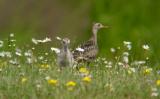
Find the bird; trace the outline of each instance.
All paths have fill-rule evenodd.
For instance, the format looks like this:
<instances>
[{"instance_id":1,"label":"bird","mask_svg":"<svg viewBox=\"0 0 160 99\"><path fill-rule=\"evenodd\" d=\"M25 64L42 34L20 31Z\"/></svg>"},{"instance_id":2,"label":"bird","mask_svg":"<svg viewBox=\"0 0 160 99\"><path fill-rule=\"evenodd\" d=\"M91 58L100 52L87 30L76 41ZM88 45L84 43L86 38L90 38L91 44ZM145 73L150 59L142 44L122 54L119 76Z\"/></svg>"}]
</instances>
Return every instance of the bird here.
<instances>
[{"instance_id":1,"label":"bird","mask_svg":"<svg viewBox=\"0 0 160 99\"><path fill-rule=\"evenodd\" d=\"M57 63L60 68L67 67L71 67L73 65L74 59L73 61L73 56L70 50L69 49L70 40L67 38L65 38L61 40L61 47L60 51L57 56Z\"/></svg>"},{"instance_id":2,"label":"bird","mask_svg":"<svg viewBox=\"0 0 160 99\"><path fill-rule=\"evenodd\" d=\"M96 57L98 53L98 49L97 36L98 30L102 28L109 28L109 26L104 26L103 24L99 23L94 23L92 27L92 35L90 39L83 43L79 45L76 49L72 51L74 60L78 63L83 62L87 62L87 64L91 64L89 63L94 60Z\"/></svg>"}]
</instances>

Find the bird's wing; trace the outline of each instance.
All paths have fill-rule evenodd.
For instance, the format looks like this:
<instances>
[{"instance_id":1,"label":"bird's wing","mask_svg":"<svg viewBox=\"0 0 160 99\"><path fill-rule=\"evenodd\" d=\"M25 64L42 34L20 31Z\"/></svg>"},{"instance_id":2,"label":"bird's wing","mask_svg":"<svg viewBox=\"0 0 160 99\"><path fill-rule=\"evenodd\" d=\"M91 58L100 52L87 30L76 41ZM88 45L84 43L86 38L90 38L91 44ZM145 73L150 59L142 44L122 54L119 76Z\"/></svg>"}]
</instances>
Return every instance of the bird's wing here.
<instances>
[{"instance_id":1,"label":"bird's wing","mask_svg":"<svg viewBox=\"0 0 160 99\"><path fill-rule=\"evenodd\" d=\"M92 39L91 39L86 42L82 44L77 48L80 48L84 50L85 51L81 51L75 50L73 52L73 56L75 60L80 61L78 60L83 61L85 61L94 57L95 57L95 53L97 53L95 49L96 49L95 43L94 43Z\"/></svg>"}]
</instances>

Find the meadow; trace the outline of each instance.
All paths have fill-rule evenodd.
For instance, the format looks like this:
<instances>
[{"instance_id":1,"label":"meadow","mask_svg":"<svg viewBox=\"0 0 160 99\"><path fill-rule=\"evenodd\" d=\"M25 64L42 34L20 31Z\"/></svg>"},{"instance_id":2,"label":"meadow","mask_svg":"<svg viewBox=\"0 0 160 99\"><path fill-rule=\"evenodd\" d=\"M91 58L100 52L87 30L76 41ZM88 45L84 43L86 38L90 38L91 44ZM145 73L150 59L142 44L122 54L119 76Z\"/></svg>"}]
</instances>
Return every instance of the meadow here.
<instances>
[{"instance_id":1,"label":"meadow","mask_svg":"<svg viewBox=\"0 0 160 99\"><path fill-rule=\"evenodd\" d=\"M37 1L31 0L23 0L19 1L7 0L0 0L0 99L160 99L160 50L159 40L160 38L160 0L83 0L77 1L73 0L41 0ZM92 32L92 23L99 22L112 28L106 29L101 29L97 35L99 51L97 58L88 66L84 63L76 64L72 67L68 67L61 70L57 65L57 56L53 49L61 47L60 42L55 39L58 36L65 38L66 37L71 40L70 48L73 49L89 38Z\"/></svg>"},{"instance_id":2,"label":"meadow","mask_svg":"<svg viewBox=\"0 0 160 99\"><path fill-rule=\"evenodd\" d=\"M49 37L42 40L31 39L32 44L27 44L19 48L14 34L10 34L8 38L0 41L0 99L118 99L160 99L160 71L154 68L150 64L150 45L143 44L139 48L143 56L141 59L132 58L135 56L132 52L134 46L131 42L127 41L123 41L121 45L110 49L111 58L99 57L88 66L84 63L73 66L73 68L68 67L60 70L56 63L56 55L51 49L51 47L44 50L39 51L39 47L44 46L52 41Z\"/></svg>"}]
</instances>

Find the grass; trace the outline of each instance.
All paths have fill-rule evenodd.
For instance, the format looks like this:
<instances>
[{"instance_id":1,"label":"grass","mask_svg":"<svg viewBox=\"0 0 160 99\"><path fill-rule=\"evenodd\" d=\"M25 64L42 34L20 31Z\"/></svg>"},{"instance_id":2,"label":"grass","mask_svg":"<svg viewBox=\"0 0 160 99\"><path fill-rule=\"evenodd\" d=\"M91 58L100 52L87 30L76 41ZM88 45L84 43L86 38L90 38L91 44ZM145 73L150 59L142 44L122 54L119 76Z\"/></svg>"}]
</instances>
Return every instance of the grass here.
<instances>
[{"instance_id":1,"label":"grass","mask_svg":"<svg viewBox=\"0 0 160 99\"><path fill-rule=\"evenodd\" d=\"M38 53L36 46L38 45L33 45L30 49L24 48L25 49L14 50L19 47L13 45L15 44L14 39L10 37L9 42L13 42L2 46L1 48L0 61L0 99L107 99L117 99L115 98L122 99L146 99L155 98L159 99L160 87L160 76L157 69L156 70L149 65L149 61L148 56L149 51L147 48L142 54L146 54L144 58L146 60L140 60L132 59L132 54L130 48L131 45L126 43L117 51L119 49L112 50L113 58L109 59L99 57L88 67L84 64L79 64L79 69L71 68L64 68L61 72L56 64L56 61L53 52L49 51L42 52ZM10 52L7 54L3 52Z\"/></svg>"}]
</instances>

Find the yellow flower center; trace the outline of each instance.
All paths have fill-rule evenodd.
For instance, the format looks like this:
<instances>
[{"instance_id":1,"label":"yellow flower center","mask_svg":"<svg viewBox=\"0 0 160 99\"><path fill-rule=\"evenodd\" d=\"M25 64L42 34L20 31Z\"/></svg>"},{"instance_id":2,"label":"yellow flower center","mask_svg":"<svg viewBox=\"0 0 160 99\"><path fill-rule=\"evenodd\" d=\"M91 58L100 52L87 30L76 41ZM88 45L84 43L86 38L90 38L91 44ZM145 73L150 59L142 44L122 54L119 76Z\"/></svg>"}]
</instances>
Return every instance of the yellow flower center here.
<instances>
[{"instance_id":1,"label":"yellow flower center","mask_svg":"<svg viewBox=\"0 0 160 99\"><path fill-rule=\"evenodd\" d=\"M41 68L46 69L50 68L49 67L49 65L47 64L43 64L42 63Z\"/></svg>"},{"instance_id":2,"label":"yellow flower center","mask_svg":"<svg viewBox=\"0 0 160 99\"><path fill-rule=\"evenodd\" d=\"M21 80L22 83L25 83L28 79L25 77L24 76Z\"/></svg>"},{"instance_id":3,"label":"yellow flower center","mask_svg":"<svg viewBox=\"0 0 160 99\"><path fill-rule=\"evenodd\" d=\"M144 70L144 74L146 75L151 73L152 69L150 68L148 68Z\"/></svg>"},{"instance_id":4,"label":"yellow flower center","mask_svg":"<svg viewBox=\"0 0 160 99\"><path fill-rule=\"evenodd\" d=\"M86 76L86 78L85 76L82 80L85 82L91 82L91 77Z\"/></svg>"},{"instance_id":5,"label":"yellow flower center","mask_svg":"<svg viewBox=\"0 0 160 99\"><path fill-rule=\"evenodd\" d=\"M58 81L54 79L49 79L48 82L48 84L53 85L57 85Z\"/></svg>"},{"instance_id":6,"label":"yellow flower center","mask_svg":"<svg viewBox=\"0 0 160 99\"><path fill-rule=\"evenodd\" d=\"M79 71L81 73L89 74L89 71L85 68L80 68Z\"/></svg>"},{"instance_id":7,"label":"yellow flower center","mask_svg":"<svg viewBox=\"0 0 160 99\"><path fill-rule=\"evenodd\" d=\"M72 81L70 81L66 83L66 86L71 87L72 87L76 86L76 82Z\"/></svg>"},{"instance_id":8,"label":"yellow flower center","mask_svg":"<svg viewBox=\"0 0 160 99\"><path fill-rule=\"evenodd\" d=\"M156 83L157 86L160 86L160 80L157 80Z\"/></svg>"}]
</instances>

